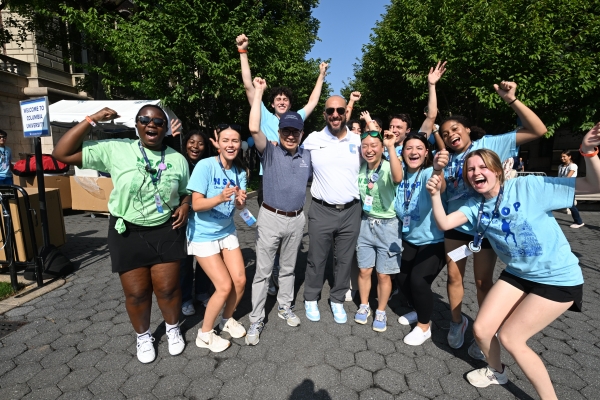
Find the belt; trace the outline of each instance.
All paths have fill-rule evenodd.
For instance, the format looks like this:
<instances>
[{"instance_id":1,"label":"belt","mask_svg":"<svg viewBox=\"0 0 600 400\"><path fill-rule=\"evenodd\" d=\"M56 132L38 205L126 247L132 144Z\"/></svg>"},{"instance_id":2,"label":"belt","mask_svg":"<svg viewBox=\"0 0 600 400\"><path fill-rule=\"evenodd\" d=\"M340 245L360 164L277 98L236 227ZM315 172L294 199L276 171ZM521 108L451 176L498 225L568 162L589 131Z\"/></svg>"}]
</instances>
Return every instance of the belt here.
<instances>
[{"instance_id":1,"label":"belt","mask_svg":"<svg viewBox=\"0 0 600 400\"><path fill-rule=\"evenodd\" d=\"M312 201L327 207L339 209L337 210L343 210L349 208L359 202L359 200L358 199L354 199L354 200L348 203L344 204L331 204L326 202L322 200L317 199L314 197L312 197Z\"/></svg>"},{"instance_id":2,"label":"belt","mask_svg":"<svg viewBox=\"0 0 600 400\"><path fill-rule=\"evenodd\" d=\"M285 211L279 210L268 205L264 202L263 201L262 206L263 207L268 210L277 214L282 215L289 217L295 217L302 213L303 209L302 208L296 211L287 212Z\"/></svg>"}]
</instances>

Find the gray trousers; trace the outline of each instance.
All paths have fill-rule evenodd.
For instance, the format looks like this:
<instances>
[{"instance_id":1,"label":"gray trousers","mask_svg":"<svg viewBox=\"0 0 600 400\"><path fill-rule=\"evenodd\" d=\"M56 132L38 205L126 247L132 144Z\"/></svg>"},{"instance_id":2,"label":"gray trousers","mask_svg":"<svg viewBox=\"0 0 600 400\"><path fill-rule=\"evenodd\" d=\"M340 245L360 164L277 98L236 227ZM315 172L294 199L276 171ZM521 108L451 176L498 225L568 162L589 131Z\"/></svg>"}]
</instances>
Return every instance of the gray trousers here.
<instances>
[{"instance_id":1,"label":"gray trousers","mask_svg":"<svg viewBox=\"0 0 600 400\"><path fill-rule=\"evenodd\" d=\"M308 231L310 243L308 253L307 268L305 276L304 297L305 301L317 301L323 286L325 275L325 269L330 249L334 244L334 285L330 291L330 300L337 303L343 303L350 284L352 266L356 248L356 244L360 229L361 215L361 203L359 202L347 209L341 210L329 207L313 202L308 213L309 219Z\"/></svg>"},{"instance_id":2,"label":"gray trousers","mask_svg":"<svg viewBox=\"0 0 600 400\"><path fill-rule=\"evenodd\" d=\"M278 281L279 287L277 298L280 307L291 306L294 293L295 269L298 251L302 241L305 222L304 212L295 217L289 217L277 214L261 207L257 219L256 262L256 271L252 285L252 310L249 316L251 324L265 318L264 310L270 278L272 273L275 256L281 242L281 248L279 262L280 268Z\"/></svg>"}]
</instances>

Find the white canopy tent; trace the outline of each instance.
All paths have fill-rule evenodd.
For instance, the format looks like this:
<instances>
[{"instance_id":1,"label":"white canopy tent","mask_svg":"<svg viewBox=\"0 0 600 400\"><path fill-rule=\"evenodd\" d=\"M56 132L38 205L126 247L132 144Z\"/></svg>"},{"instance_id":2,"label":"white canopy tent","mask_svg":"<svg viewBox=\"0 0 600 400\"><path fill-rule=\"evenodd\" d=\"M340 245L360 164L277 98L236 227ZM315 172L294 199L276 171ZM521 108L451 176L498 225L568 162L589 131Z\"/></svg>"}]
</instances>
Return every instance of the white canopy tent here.
<instances>
[{"instance_id":1,"label":"white canopy tent","mask_svg":"<svg viewBox=\"0 0 600 400\"><path fill-rule=\"evenodd\" d=\"M117 112L121 117L109 122L100 122L96 128L108 133L114 133L134 129L135 123L135 117L139 109L146 104L158 105L164 109L170 119L178 118L174 112L168 108L163 106L161 100L62 100L50 105L50 119L51 125L66 128L71 127L84 120L86 116L93 114L105 107L111 108ZM167 135L171 134L169 126Z\"/></svg>"}]
</instances>

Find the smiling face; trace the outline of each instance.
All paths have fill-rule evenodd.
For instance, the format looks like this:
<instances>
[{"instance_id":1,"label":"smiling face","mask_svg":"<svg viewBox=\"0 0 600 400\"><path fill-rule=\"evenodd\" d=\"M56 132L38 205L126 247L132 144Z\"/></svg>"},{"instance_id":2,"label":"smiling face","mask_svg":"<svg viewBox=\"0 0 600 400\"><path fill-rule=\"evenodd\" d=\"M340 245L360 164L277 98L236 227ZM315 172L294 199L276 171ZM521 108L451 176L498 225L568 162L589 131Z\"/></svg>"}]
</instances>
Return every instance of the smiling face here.
<instances>
[{"instance_id":1,"label":"smiling face","mask_svg":"<svg viewBox=\"0 0 600 400\"><path fill-rule=\"evenodd\" d=\"M445 143L445 144L455 152L460 154L471 144L470 133L470 129L465 127L464 125L456 121L452 120L447 120L440 128L440 132Z\"/></svg>"},{"instance_id":2,"label":"smiling face","mask_svg":"<svg viewBox=\"0 0 600 400\"><path fill-rule=\"evenodd\" d=\"M425 145L421 140L417 139L410 139L405 142L402 151L402 156L404 161L408 168L408 172L413 172L417 171L420 167L424 165L427 155L427 149Z\"/></svg>"},{"instance_id":3,"label":"smiling face","mask_svg":"<svg viewBox=\"0 0 600 400\"><path fill-rule=\"evenodd\" d=\"M381 161L382 156L383 152L383 144L381 140L377 137L367 136L361 143L361 150L362 156L367 162L370 169Z\"/></svg>"},{"instance_id":4,"label":"smiling face","mask_svg":"<svg viewBox=\"0 0 600 400\"><path fill-rule=\"evenodd\" d=\"M497 193L501 184L500 176L503 174L501 169L499 173L488 167L481 156L475 155L466 159L466 174L468 183L474 190L488 198L495 196ZM487 197L486 194L490 194Z\"/></svg>"},{"instance_id":5,"label":"smiling face","mask_svg":"<svg viewBox=\"0 0 600 400\"><path fill-rule=\"evenodd\" d=\"M331 134L336 135L336 136L346 130L346 119L345 112L338 113L337 109L341 108L345 109L346 105L345 99L339 96L332 96L327 100L325 105L325 109L332 108L334 109L333 113L329 116L326 111L323 114L326 121L326 124Z\"/></svg>"},{"instance_id":6,"label":"smiling face","mask_svg":"<svg viewBox=\"0 0 600 400\"><path fill-rule=\"evenodd\" d=\"M204 140L201 135L197 134L193 134L195 135L191 135L187 142L186 147L186 151L189 158L190 159L195 162L199 160L202 155L204 154L205 146Z\"/></svg>"},{"instance_id":7,"label":"smiling face","mask_svg":"<svg viewBox=\"0 0 600 400\"><path fill-rule=\"evenodd\" d=\"M568 155L563 153L562 155L561 153L561 160L564 165L569 165L571 162L571 156Z\"/></svg>"},{"instance_id":8,"label":"smiling face","mask_svg":"<svg viewBox=\"0 0 600 400\"><path fill-rule=\"evenodd\" d=\"M231 128L227 128L218 134L218 143L221 157L228 161L232 162L236 157L241 147L241 134Z\"/></svg>"},{"instance_id":9,"label":"smiling face","mask_svg":"<svg viewBox=\"0 0 600 400\"><path fill-rule=\"evenodd\" d=\"M351 132L358 134L362 133L361 132L360 124L357 122L353 122L352 125Z\"/></svg>"},{"instance_id":10,"label":"smiling face","mask_svg":"<svg viewBox=\"0 0 600 400\"><path fill-rule=\"evenodd\" d=\"M276 95L273 100L272 107L274 108L275 112L278 116L280 116L286 112L291 108L291 103L290 99L284 94L282 93L277 95Z\"/></svg>"},{"instance_id":11,"label":"smiling face","mask_svg":"<svg viewBox=\"0 0 600 400\"><path fill-rule=\"evenodd\" d=\"M300 143L303 133L304 132L292 127L287 127L279 130L280 145L285 149L292 152L296 150Z\"/></svg>"},{"instance_id":12,"label":"smiling face","mask_svg":"<svg viewBox=\"0 0 600 400\"><path fill-rule=\"evenodd\" d=\"M167 131L167 125L168 123L166 115L159 108L153 107L143 107L140 111L136 120L136 125L140 140L143 146L149 149L156 150L162 149L162 143ZM139 117L147 117L151 119L146 126L139 121ZM153 119L158 118L163 120L162 126L157 126Z\"/></svg>"},{"instance_id":13,"label":"smiling face","mask_svg":"<svg viewBox=\"0 0 600 400\"><path fill-rule=\"evenodd\" d=\"M390 121L389 128L390 132L391 132L396 136L395 143L396 145L400 144L405 138L407 133L410 132L410 128L408 128L408 123L398 118L394 118Z\"/></svg>"}]
</instances>

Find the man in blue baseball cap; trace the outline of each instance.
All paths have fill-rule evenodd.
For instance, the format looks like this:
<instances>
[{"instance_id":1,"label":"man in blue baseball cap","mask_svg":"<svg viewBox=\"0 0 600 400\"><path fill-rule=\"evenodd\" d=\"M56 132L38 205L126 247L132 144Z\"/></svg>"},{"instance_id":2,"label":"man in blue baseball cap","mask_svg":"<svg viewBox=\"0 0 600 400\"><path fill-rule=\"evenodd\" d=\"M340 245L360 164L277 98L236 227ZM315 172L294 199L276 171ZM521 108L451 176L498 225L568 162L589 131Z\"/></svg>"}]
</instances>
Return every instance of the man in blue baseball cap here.
<instances>
[{"instance_id":1,"label":"man in blue baseball cap","mask_svg":"<svg viewBox=\"0 0 600 400\"><path fill-rule=\"evenodd\" d=\"M289 110L279 117L279 146L274 146L260 129L262 96L266 87L266 81L257 77L253 82L255 91L249 121L249 128L260 156L264 171L263 178L264 198L258 216L258 222L256 248L256 271L252 285L252 310L249 317L251 324L245 339L248 345L257 345L264 323L265 313L264 309L276 251L281 246L279 266L278 316L286 321L289 326L298 326L300 321L291 308L293 303L296 257L302 240L305 221L303 210L305 200L307 183L312 174L310 152L299 147L304 131L304 123L300 114Z\"/></svg>"}]
</instances>

